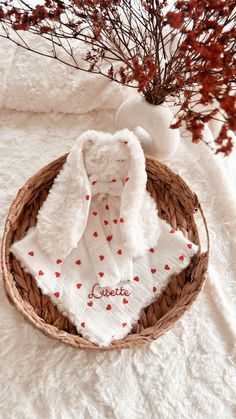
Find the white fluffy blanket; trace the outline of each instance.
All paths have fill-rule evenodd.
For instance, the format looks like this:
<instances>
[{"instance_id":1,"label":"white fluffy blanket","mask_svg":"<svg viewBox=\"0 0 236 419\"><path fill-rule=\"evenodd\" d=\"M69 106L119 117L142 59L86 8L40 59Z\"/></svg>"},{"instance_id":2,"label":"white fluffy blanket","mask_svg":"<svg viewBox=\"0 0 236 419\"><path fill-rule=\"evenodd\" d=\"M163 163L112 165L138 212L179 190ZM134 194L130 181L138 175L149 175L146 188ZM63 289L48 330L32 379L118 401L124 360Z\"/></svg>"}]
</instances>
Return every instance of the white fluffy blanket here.
<instances>
[{"instance_id":1,"label":"white fluffy blanket","mask_svg":"<svg viewBox=\"0 0 236 419\"><path fill-rule=\"evenodd\" d=\"M166 164L181 175L198 195L202 203L209 226L212 246L211 255L210 278L204 290L190 311L179 321L177 325L152 344L126 351L96 354L76 350L62 345L44 336L27 323L7 301L1 283L0 326L1 330L0 351L0 417L6 419L91 419L140 419L144 417L158 419L212 419L235 419L236 356L235 349L235 325L236 226L235 222L236 202L236 159L235 152L228 158L215 157L204 145L191 145L186 132L182 132L183 140L178 151ZM79 133L89 128L111 130L113 125L114 111L108 112L101 108L83 115L56 113L17 112L6 109L0 110L0 197L1 233L10 204L22 184L42 166L70 149ZM32 70L35 57L24 56L24 73L17 83L26 86L29 74ZM14 87L7 72L4 77L11 89L11 98L1 97L2 103L14 98ZM41 60L41 81L47 78L48 63ZM48 96L44 95L39 100L48 112ZM20 50L16 52L8 44L4 49L8 48L8 54L21 56ZM204 238L204 229L200 223L200 233ZM81 77L76 73L72 75L78 81ZM1 39L1 58L4 43ZM3 73L3 63L1 59L0 70ZM22 99L22 106L26 106L27 101ZM16 70L14 80L18 79Z\"/></svg>"}]
</instances>

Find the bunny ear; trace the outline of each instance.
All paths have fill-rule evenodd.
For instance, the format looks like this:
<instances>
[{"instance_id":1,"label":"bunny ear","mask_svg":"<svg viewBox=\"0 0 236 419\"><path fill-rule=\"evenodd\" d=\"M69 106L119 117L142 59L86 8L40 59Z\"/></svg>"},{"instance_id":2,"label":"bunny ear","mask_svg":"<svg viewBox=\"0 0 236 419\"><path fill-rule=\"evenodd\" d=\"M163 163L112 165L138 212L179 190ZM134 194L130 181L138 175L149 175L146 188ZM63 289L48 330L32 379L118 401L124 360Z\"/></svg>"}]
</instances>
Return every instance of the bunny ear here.
<instances>
[{"instance_id":1,"label":"bunny ear","mask_svg":"<svg viewBox=\"0 0 236 419\"><path fill-rule=\"evenodd\" d=\"M160 230L156 207L154 200L146 190L147 175L145 165L145 157L142 148L138 139L131 131L125 129L118 132L116 135L124 145L129 148L130 158L130 164L125 182L121 199L121 208L120 213L122 238L124 238L127 250L133 256L137 256L141 255L149 248L156 245L159 235Z\"/></svg>"},{"instance_id":2,"label":"bunny ear","mask_svg":"<svg viewBox=\"0 0 236 419\"><path fill-rule=\"evenodd\" d=\"M68 156L66 161L62 169L56 178L47 198L39 212L37 221L36 232L39 244L43 250L49 255L53 257L64 258L76 247L86 228L91 199L91 190L90 185L85 168L83 158L83 149L86 143L90 138L90 130L79 137Z\"/></svg>"}]
</instances>

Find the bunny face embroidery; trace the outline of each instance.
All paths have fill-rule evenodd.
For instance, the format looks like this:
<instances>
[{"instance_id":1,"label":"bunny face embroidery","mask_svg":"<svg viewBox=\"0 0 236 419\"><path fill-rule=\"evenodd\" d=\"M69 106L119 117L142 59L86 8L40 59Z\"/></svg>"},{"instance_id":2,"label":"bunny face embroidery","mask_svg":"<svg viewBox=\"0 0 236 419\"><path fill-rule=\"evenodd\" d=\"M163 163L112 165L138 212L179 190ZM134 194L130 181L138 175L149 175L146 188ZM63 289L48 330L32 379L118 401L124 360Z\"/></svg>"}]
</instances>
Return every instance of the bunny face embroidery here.
<instances>
[{"instance_id":1,"label":"bunny face embroidery","mask_svg":"<svg viewBox=\"0 0 236 419\"><path fill-rule=\"evenodd\" d=\"M93 177L95 182L97 178L98 179L103 182L115 181L118 179L122 180L126 179L130 162L130 158L129 149L123 141L110 141L105 139L97 142L88 141L85 145L83 152L84 163L86 171L88 176L92 178Z\"/></svg>"}]
</instances>

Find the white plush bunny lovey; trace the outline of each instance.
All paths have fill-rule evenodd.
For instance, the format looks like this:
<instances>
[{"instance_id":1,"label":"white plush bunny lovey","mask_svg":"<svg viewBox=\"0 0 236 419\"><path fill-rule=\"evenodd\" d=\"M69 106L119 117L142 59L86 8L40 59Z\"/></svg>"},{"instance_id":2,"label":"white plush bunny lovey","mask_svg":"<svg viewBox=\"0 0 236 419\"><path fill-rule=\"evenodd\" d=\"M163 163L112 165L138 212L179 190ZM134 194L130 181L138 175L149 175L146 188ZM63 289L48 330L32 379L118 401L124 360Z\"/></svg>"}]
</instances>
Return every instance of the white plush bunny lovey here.
<instances>
[{"instance_id":1,"label":"white plush bunny lovey","mask_svg":"<svg viewBox=\"0 0 236 419\"><path fill-rule=\"evenodd\" d=\"M56 178L47 198L39 212L36 227L30 230L24 238L12 246L12 251L19 259L25 268L33 274L42 292L48 294L61 311L74 323L79 333L101 346L107 346L113 340L123 338L130 330L134 322L138 320L141 309L153 301L168 281L171 274L179 272L187 266L192 255L197 251L197 247L184 238L180 232L176 232L165 222L158 218L155 202L146 189L147 179L144 154L136 136L128 130L119 131L113 134L90 130L80 136L69 154L63 167Z\"/></svg>"}]
</instances>

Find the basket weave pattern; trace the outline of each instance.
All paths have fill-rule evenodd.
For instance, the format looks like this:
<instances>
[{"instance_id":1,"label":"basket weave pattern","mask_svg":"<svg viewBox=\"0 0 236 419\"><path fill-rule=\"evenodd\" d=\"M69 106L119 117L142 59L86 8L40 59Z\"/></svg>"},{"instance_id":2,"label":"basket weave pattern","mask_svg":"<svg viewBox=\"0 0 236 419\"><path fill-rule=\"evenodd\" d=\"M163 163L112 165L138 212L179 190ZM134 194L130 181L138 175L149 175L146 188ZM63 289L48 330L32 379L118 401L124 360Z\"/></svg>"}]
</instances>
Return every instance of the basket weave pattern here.
<instances>
[{"instance_id":1,"label":"basket weave pattern","mask_svg":"<svg viewBox=\"0 0 236 419\"><path fill-rule=\"evenodd\" d=\"M9 251L11 244L23 237L29 228L35 225L38 211L46 198L55 177L60 170L66 159L66 154L48 165L31 178L19 192L9 211L5 227L2 248L2 261L4 288L9 301L17 308L32 325L47 335L72 346L83 349L101 350L98 346L79 335L71 322L61 314L53 304L48 296L42 294L36 283L35 279L29 274L24 272L20 264ZM156 301L143 311L138 322L133 328L131 333L123 340L114 342L104 350L126 348L152 341L156 339L172 326L189 308L201 290L207 276L209 250L202 254L199 249L198 254L193 257L189 266L180 274L173 276L163 293L158 297ZM193 242L200 246L198 231L194 218L194 213L198 210L202 211L196 196L189 188L183 180L164 165L147 157L146 166L148 177L147 187L157 204L159 216L169 222L174 229L179 229Z\"/></svg>"}]
</instances>

